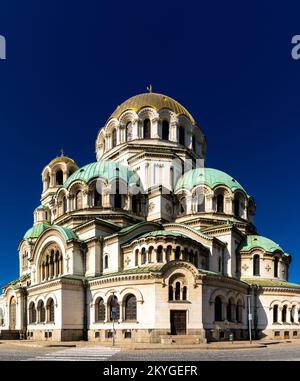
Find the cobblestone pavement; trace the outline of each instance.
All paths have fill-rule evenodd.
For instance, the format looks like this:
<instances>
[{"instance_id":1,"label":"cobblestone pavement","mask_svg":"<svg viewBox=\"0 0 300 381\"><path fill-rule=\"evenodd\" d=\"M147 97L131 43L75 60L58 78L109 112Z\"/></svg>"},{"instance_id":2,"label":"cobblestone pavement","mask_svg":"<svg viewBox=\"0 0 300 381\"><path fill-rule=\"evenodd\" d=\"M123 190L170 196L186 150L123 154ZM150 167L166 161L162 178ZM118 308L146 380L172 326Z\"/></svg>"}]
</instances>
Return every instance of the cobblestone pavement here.
<instances>
[{"instance_id":1,"label":"cobblestone pavement","mask_svg":"<svg viewBox=\"0 0 300 381\"><path fill-rule=\"evenodd\" d=\"M0 346L0 361L48 361L108 361L143 361L147 362L152 361L223 361L231 360L236 361L300 361L300 344L283 344L271 345L266 348L255 349L223 350L218 350L160 351L149 351L121 352L113 348L97 346L97 347L58 348L40 347L26 347L22 348L15 346L5 344Z\"/></svg>"}]
</instances>

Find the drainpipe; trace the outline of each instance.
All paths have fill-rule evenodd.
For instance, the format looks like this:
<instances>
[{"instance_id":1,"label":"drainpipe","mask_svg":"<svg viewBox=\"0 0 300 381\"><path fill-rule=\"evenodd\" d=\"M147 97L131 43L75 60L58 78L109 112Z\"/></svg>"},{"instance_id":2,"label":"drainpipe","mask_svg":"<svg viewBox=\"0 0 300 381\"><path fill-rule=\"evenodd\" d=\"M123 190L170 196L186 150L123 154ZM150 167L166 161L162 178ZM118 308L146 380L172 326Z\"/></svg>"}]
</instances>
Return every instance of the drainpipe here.
<instances>
[{"instance_id":1,"label":"drainpipe","mask_svg":"<svg viewBox=\"0 0 300 381\"><path fill-rule=\"evenodd\" d=\"M84 301L84 306L83 325L83 339L84 341L88 341L88 294L87 296L88 289L88 283L84 278L83 283Z\"/></svg>"}]
</instances>

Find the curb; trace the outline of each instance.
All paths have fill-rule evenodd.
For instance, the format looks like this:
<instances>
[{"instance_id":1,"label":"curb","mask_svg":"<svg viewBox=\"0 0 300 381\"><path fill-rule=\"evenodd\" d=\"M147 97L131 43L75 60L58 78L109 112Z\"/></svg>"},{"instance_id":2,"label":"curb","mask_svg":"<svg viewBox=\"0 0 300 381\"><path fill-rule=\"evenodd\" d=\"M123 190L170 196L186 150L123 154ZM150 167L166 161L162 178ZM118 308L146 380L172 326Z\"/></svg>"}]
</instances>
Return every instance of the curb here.
<instances>
[{"instance_id":1,"label":"curb","mask_svg":"<svg viewBox=\"0 0 300 381\"><path fill-rule=\"evenodd\" d=\"M137 351L183 351L189 350L188 351L192 350L196 351L207 350L216 350L220 351L225 350L241 350L266 348L269 346L265 345L254 345L252 346L237 346L215 347L209 347L211 346L203 347L194 347L190 346L186 347L182 346L172 347L132 347L134 348L126 347L119 347L122 351L126 352Z\"/></svg>"}]
</instances>

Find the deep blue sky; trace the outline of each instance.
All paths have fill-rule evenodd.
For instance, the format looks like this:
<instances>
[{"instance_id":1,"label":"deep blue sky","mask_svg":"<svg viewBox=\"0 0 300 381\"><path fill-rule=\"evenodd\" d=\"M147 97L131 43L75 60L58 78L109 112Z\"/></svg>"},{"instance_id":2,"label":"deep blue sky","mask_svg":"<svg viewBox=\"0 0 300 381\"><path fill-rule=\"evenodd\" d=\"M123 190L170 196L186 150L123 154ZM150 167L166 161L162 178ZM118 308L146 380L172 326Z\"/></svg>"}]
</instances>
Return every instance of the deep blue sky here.
<instances>
[{"instance_id":1,"label":"deep blue sky","mask_svg":"<svg viewBox=\"0 0 300 381\"><path fill-rule=\"evenodd\" d=\"M144 92L149 83L153 84L154 91L164 93L178 100L190 111L203 129L208 141L207 165L226 171L236 178L256 200L257 206L256 222L259 233L274 240L294 256L289 280L300 283L299 214L299 201L300 101L300 61L294 61L290 55L292 35L300 34L300 7L295 0L282 4L272 1L137 1L68 1L56 0L32 1L11 0L0 3L0 33L7 38L7 61L0 61L0 122L1 140L0 159L2 164L0 193L1 207L0 234L0 285L18 277L17 246L25 231L33 224L33 208L38 206L42 186L40 174L44 166L59 153L61 147L81 165L95 160L94 147L97 132L118 104L133 95Z\"/></svg>"}]
</instances>

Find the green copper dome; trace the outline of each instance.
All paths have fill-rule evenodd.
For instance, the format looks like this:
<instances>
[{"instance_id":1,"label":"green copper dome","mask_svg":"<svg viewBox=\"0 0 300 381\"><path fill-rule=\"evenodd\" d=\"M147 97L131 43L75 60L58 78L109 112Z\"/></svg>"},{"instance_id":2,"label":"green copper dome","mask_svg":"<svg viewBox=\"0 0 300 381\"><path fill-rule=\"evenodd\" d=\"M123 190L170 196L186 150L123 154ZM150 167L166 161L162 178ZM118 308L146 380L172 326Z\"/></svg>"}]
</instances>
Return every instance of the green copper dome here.
<instances>
[{"instance_id":1,"label":"green copper dome","mask_svg":"<svg viewBox=\"0 0 300 381\"><path fill-rule=\"evenodd\" d=\"M89 164L81 168L71 175L67 181L65 182L64 187L67 188L75 181L81 181L88 184L91 180L99 178L103 178L109 182L111 182L118 177L120 179L128 183L136 183L135 178L136 180L136 174L131 170L127 167L115 162L102 160L94 163Z\"/></svg>"},{"instance_id":2,"label":"green copper dome","mask_svg":"<svg viewBox=\"0 0 300 381\"><path fill-rule=\"evenodd\" d=\"M255 248L259 248L271 253L278 251L284 253L283 249L277 244L273 241L265 237L260 236L256 235L249 235L245 237L245 238L241 243L239 247L239 251L242 252L247 252Z\"/></svg>"},{"instance_id":3,"label":"green copper dome","mask_svg":"<svg viewBox=\"0 0 300 381\"><path fill-rule=\"evenodd\" d=\"M235 190L242 190L245 194L246 192L243 187L232 177L224 172L216 169L210 168L198 168L191 170L184 174L178 181L174 190L177 191L180 189L186 189L190 191L195 187L203 183L208 186L212 189L219 185L224 185L231 189L234 193Z\"/></svg>"},{"instance_id":4,"label":"green copper dome","mask_svg":"<svg viewBox=\"0 0 300 381\"><path fill-rule=\"evenodd\" d=\"M35 225L26 232L24 236L24 240L35 239L37 239L46 229L50 227L50 226L51 225L47 224L40 223Z\"/></svg>"},{"instance_id":5,"label":"green copper dome","mask_svg":"<svg viewBox=\"0 0 300 381\"><path fill-rule=\"evenodd\" d=\"M30 229L28 230L24 236L24 240L35 239L39 238L45 230L49 229L49 228L57 230L63 237L65 241L76 240L78 239L77 235L70 229L60 226L56 225L44 224L40 223L35 225Z\"/></svg>"}]
</instances>

